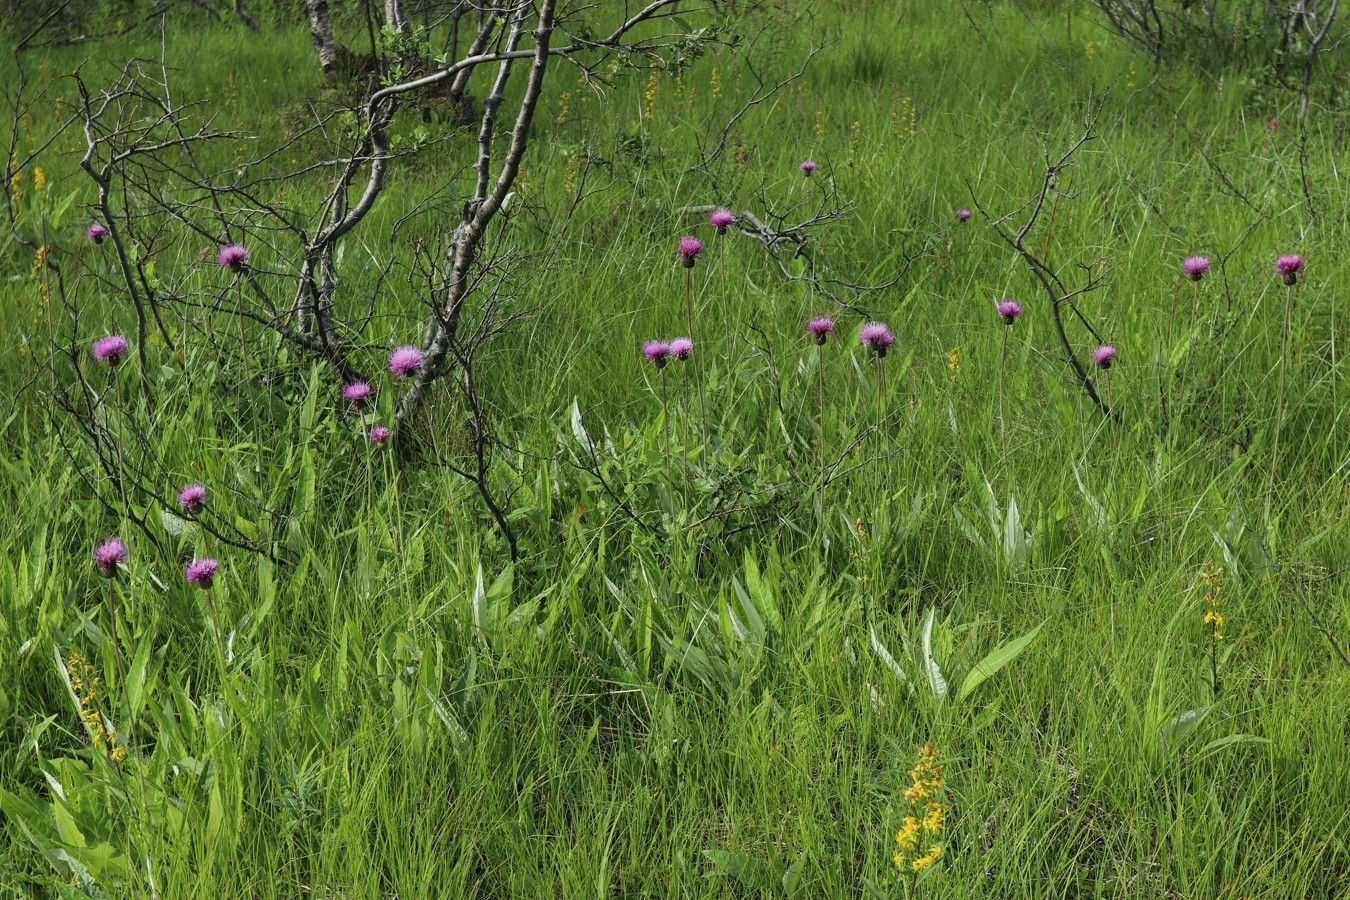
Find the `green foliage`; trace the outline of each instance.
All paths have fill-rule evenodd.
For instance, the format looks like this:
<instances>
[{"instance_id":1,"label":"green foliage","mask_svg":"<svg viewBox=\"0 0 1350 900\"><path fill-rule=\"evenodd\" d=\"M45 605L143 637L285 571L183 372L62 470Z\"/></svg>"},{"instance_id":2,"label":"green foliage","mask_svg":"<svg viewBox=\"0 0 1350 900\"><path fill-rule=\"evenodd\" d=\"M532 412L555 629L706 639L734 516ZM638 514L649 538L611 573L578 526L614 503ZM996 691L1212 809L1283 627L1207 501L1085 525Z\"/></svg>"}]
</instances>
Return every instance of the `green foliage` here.
<instances>
[{"instance_id":1,"label":"green foliage","mask_svg":"<svg viewBox=\"0 0 1350 900\"><path fill-rule=\"evenodd\" d=\"M361 417L344 408L330 373L249 334L250 369L188 317L119 368L113 385L152 381L156 405L106 403L108 421L151 436L129 461L161 473L163 497L189 478L212 486L212 519L277 557L222 546L177 510L138 496L129 510L52 401L52 384L74 390L72 361L50 350L72 334L58 302L42 299L31 246L5 244L0 478L0 886L22 896L211 897L902 896L892 865L898 761L929 740L944 750L953 805L943 863L918 887L940 897L1337 897L1348 889L1350 675L1277 578L1265 553L1311 594L1326 628L1347 644L1346 379L1338 285L1350 280L1340 126L1328 115L1293 135L1291 99L1241 70L1203 79L1180 71L1109 94L1099 139L1061 176L1068 194L1031 238L1067 281L1098 258L1111 262L1109 289L1075 298L1078 311L1122 352L1102 384L1124 421L1104 423L1067 373L1038 284L980 220L953 222L973 193L994 216L1018 208L1038 182L1043 142L1057 149L1080 127L1087 87L1126 86L1134 58L1108 41L1087 52L1083 2L1069 25L1059 4L968 4L993 39L986 43L944 4L819 4L819 25L840 40L735 131L713 180L690 168L756 80L787 77L808 40L804 27L778 28L770 42L682 58L643 118L647 76L623 81L603 104L560 65L546 108L573 92L567 122L536 130L504 233L530 257L512 324L477 373L507 446L488 472L522 544L517 563L473 486L437 461L466 462L463 408L439 395L427 404L436 446L411 463L368 446L362 430L394 413L387 380ZM257 133L202 163L230 169L292 128L322 91L304 30L208 26L168 48L180 96L206 101L219 126ZM43 222L79 310L82 366L90 336L135 328L125 299L106 289L107 249L86 243L78 141L44 152L45 195L24 172L14 228L35 239ZM813 207L831 183L852 213L813 232L812 257L788 265L891 285L837 310L737 234L717 239L686 206L724 204L738 212ZM425 297L382 270L385 247L345 244L344 289L391 298L353 350L369 372L425 326ZM691 283L710 435L673 362L665 384L637 350L644 339L685 333L684 276L672 247L687 232L710 239ZM159 52L159 40L132 36L25 58L52 101L19 128L28 150L73 102L61 74ZM472 140L423 151L372 216L381 235L435 190L461 191ZM1264 516L1285 292L1269 272L1277 251L1309 258L1296 309L1278 490ZM1214 699L1195 571L1208 560L1227 569L1222 697ZM193 265L202 241L179 232L152 250L161 284L207 291L215 267ZM120 762L92 741L62 660L74 649L98 672L97 719L123 743ZM855 331L869 317L898 332L883 394ZM1011 295L1028 309L1008 335L1005 428L993 405L1005 331L992 306ZM87 565L94 541L118 532L132 553L111 584ZM182 563L210 552L224 563L212 595L182 584ZM831 311L839 327L821 353L801 334L806 317ZM1197 286L1176 277L1185 253L1214 256L1215 273ZM445 221L412 215L406 234L436 235ZM318 192L320 173L267 200ZM583 202L577 158L600 172ZM808 156L822 165L810 183L794 167ZM1095 340L1069 317L1076 348ZM870 434L882 398L891 423ZM408 124L401 149L427 140Z\"/></svg>"}]
</instances>

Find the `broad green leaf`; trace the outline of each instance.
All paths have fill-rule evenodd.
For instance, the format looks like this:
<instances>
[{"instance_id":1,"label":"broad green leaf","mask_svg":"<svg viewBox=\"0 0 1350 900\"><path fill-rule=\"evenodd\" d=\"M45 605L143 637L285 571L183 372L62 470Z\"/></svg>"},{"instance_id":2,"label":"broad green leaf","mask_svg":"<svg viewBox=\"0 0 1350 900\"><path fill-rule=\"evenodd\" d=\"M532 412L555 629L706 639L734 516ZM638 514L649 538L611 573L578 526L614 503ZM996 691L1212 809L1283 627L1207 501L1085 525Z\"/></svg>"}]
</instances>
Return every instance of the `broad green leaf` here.
<instances>
[{"instance_id":1,"label":"broad green leaf","mask_svg":"<svg viewBox=\"0 0 1350 900\"><path fill-rule=\"evenodd\" d=\"M957 701L963 701L983 682L1020 656L1034 640L1044 626L1043 622L1025 635L997 647L976 664L963 681L957 696Z\"/></svg>"},{"instance_id":2,"label":"broad green leaf","mask_svg":"<svg viewBox=\"0 0 1350 900\"><path fill-rule=\"evenodd\" d=\"M922 650L925 673L929 687L936 699L940 701L945 698L947 691L947 685L939 667L932 654L931 645L931 635L934 622L935 609L930 607L925 617L922 628Z\"/></svg>"}]
</instances>

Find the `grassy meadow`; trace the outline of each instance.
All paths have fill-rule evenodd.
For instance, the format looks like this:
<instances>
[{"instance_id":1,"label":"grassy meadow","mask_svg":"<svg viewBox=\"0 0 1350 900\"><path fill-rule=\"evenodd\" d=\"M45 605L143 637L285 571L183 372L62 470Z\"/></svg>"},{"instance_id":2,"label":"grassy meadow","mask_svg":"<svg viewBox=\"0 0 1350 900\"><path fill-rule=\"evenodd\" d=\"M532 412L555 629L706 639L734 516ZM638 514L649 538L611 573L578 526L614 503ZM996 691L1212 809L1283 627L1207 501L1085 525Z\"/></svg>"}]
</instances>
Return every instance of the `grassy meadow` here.
<instances>
[{"instance_id":1,"label":"grassy meadow","mask_svg":"<svg viewBox=\"0 0 1350 900\"><path fill-rule=\"evenodd\" d=\"M365 420L351 415L333 371L222 315L166 306L168 332L109 373L87 355L93 338L135 329L105 246L85 240L93 196L77 122L9 185L16 224L0 247L0 609L0 887L5 897L539 897L1330 898L1350 896L1350 663L1350 450L1341 286L1348 283L1347 125L1331 64L1302 124L1296 96L1245 64L1155 66L1107 31L1091 3L941 3L853 0L733 22L742 45L711 48L682 71L629 73L602 96L560 63L547 86L510 212L492 239L518 259L501 284L510 327L485 345L474 376L501 440L486 474L518 541L517 558L462 468L474 468L460 395L441 387L405 430L422 435L415 452L371 445L362 429L392 419L398 394L385 357L426 329L412 247L442 240L473 180L474 131L399 161L390 192L342 249L341 301L363 326L347 336L377 398ZM130 56L164 57L177 95L228 136L209 147L210 167L268 170L267 152L303 129L312 104L333 103L299 15L262 25L169 22L100 41L0 56L12 92L20 69L44 101L0 129L25 154L73 114L75 69L97 90ZM1072 146L1095 109L1098 120L1026 240L1072 291L1099 274L1103 285L1061 305L1068 339L1116 419L1101 414L1066 363L1043 287L990 223L1017 232L1050 160ZM112 433L142 435L132 462L153 490L121 495L59 399L79 387L75 359L89 382L108 386L100 419ZM233 297L210 244L185 231L155 261L167 284ZM718 236L707 222L713 205L785 225L828 212L784 266L736 226ZM756 86L796 74L813 42L824 45L801 74L743 115L712 166L697 165ZM173 500L187 482L207 485L206 518L262 553L213 540ZM642 344L687 334L686 289L693 307L693 355L657 369ZM306 210L326 176L317 172L272 188L277 205ZM112 534L129 550L116 578L99 578L90 553ZM880 361L857 338L868 320L887 323L896 341ZM208 554L221 562L211 590L184 583L184 564ZM1286 289L1275 258L1297 252L1307 269ZM261 242L249 262L265 274L289 264ZM410 141L441 123L411 114L396 129ZM692 270L675 253L684 234L706 245ZM818 348L805 323L833 315L835 332ZM1090 350L1108 342L1119 354L1107 370L1091 366ZM1213 260L1199 282L1180 270L1191 253ZM339 38L360 46L364 22L339 18ZM995 307L1011 297L1024 312L1008 327ZM143 375L155 386L153 406L128 387ZM922 820L921 839L903 842L907 816Z\"/></svg>"}]
</instances>

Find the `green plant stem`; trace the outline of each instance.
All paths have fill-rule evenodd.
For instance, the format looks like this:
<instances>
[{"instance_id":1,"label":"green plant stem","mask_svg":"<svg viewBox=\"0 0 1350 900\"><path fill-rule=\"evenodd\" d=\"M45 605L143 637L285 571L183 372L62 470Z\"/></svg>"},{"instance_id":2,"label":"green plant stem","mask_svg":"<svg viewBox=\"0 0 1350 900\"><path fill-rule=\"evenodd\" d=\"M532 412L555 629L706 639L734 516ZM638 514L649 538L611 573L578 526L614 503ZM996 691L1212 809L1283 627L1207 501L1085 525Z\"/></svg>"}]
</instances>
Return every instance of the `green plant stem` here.
<instances>
[{"instance_id":1,"label":"green plant stem","mask_svg":"<svg viewBox=\"0 0 1350 900\"><path fill-rule=\"evenodd\" d=\"M1004 410L1004 372L1006 365L1009 326L1005 326L1003 336L999 373L998 392L998 415L1000 434L1000 439L1004 436L1005 429Z\"/></svg>"},{"instance_id":2,"label":"green plant stem","mask_svg":"<svg viewBox=\"0 0 1350 900\"><path fill-rule=\"evenodd\" d=\"M1285 312L1282 334L1282 340L1280 364L1280 377L1278 393L1277 412L1271 457L1270 471L1265 511L1265 522L1269 528L1278 458L1278 452L1284 414L1287 377L1287 367L1293 286L1287 286Z\"/></svg>"}]
</instances>

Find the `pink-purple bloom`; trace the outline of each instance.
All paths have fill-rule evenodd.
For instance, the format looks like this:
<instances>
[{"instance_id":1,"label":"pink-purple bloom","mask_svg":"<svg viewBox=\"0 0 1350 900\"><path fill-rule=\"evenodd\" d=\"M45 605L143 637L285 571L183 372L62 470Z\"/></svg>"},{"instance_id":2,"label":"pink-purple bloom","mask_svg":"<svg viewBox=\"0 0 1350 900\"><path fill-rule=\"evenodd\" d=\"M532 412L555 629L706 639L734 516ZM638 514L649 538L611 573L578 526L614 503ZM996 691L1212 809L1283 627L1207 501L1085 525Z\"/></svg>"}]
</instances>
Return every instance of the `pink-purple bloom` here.
<instances>
[{"instance_id":1,"label":"pink-purple bloom","mask_svg":"<svg viewBox=\"0 0 1350 900\"><path fill-rule=\"evenodd\" d=\"M818 345L825 345L828 336L834 331L834 322L831 316L818 316L810 319L807 324L807 331L813 338Z\"/></svg>"},{"instance_id":2,"label":"pink-purple bloom","mask_svg":"<svg viewBox=\"0 0 1350 900\"><path fill-rule=\"evenodd\" d=\"M220 248L217 257L218 264L222 267L228 267L236 271L241 270L247 262L248 252L246 248L239 244L231 243Z\"/></svg>"},{"instance_id":3,"label":"pink-purple bloom","mask_svg":"<svg viewBox=\"0 0 1350 900\"><path fill-rule=\"evenodd\" d=\"M213 558L205 557L191 561L185 567L185 580L189 583L196 583L203 589L209 589L218 569L218 562Z\"/></svg>"},{"instance_id":4,"label":"pink-purple bloom","mask_svg":"<svg viewBox=\"0 0 1350 900\"><path fill-rule=\"evenodd\" d=\"M394 348L389 357L389 370L398 377L409 377L418 371L424 363L424 357L422 351L414 345L404 345Z\"/></svg>"},{"instance_id":5,"label":"pink-purple bloom","mask_svg":"<svg viewBox=\"0 0 1350 900\"><path fill-rule=\"evenodd\" d=\"M344 399L349 402L358 405L363 403L370 398L373 392L371 385L362 379L345 385L342 390L342 394Z\"/></svg>"},{"instance_id":6,"label":"pink-purple bloom","mask_svg":"<svg viewBox=\"0 0 1350 900\"><path fill-rule=\"evenodd\" d=\"M808 159L800 163L799 168L802 173L807 177L811 177L818 167L817 163L813 160Z\"/></svg>"},{"instance_id":7,"label":"pink-purple bloom","mask_svg":"<svg viewBox=\"0 0 1350 900\"><path fill-rule=\"evenodd\" d=\"M97 244L101 244L108 234L107 228L100 223L96 222L90 225L86 232L87 239Z\"/></svg>"},{"instance_id":8,"label":"pink-purple bloom","mask_svg":"<svg viewBox=\"0 0 1350 900\"><path fill-rule=\"evenodd\" d=\"M1193 281L1200 281L1208 271L1211 264L1210 257L1203 255L1193 255L1185 258L1183 262L1183 273Z\"/></svg>"},{"instance_id":9,"label":"pink-purple bloom","mask_svg":"<svg viewBox=\"0 0 1350 900\"><path fill-rule=\"evenodd\" d=\"M113 536L101 542L96 548L93 554L93 562L100 575L109 579L115 575L119 564L127 558L127 551L125 546L118 536Z\"/></svg>"},{"instance_id":10,"label":"pink-purple bloom","mask_svg":"<svg viewBox=\"0 0 1350 900\"><path fill-rule=\"evenodd\" d=\"M726 209L719 208L711 213L710 218L710 223L718 234L725 234L729 226L735 222L736 218L733 213Z\"/></svg>"},{"instance_id":11,"label":"pink-purple bloom","mask_svg":"<svg viewBox=\"0 0 1350 900\"><path fill-rule=\"evenodd\" d=\"M369 440L378 445L382 445L386 442L390 435L390 429L383 425L374 425L368 431L367 436Z\"/></svg>"},{"instance_id":12,"label":"pink-purple bloom","mask_svg":"<svg viewBox=\"0 0 1350 900\"><path fill-rule=\"evenodd\" d=\"M895 338L891 331L884 323L873 321L865 324L862 328L859 335L861 343L868 347L881 359L885 356L888 348L893 345Z\"/></svg>"},{"instance_id":13,"label":"pink-purple bloom","mask_svg":"<svg viewBox=\"0 0 1350 900\"><path fill-rule=\"evenodd\" d=\"M1096 346L1091 352L1091 356L1096 365L1102 369L1109 369L1117 354L1116 348L1110 344Z\"/></svg>"},{"instance_id":14,"label":"pink-purple bloom","mask_svg":"<svg viewBox=\"0 0 1350 900\"><path fill-rule=\"evenodd\" d=\"M972 211L966 208L959 208L955 210L955 214L959 221L965 222L972 218Z\"/></svg>"},{"instance_id":15,"label":"pink-purple bloom","mask_svg":"<svg viewBox=\"0 0 1350 900\"><path fill-rule=\"evenodd\" d=\"M191 513L200 512L206 505L208 493L205 485L199 482L194 482L183 487L179 490L177 499L181 508Z\"/></svg>"},{"instance_id":16,"label":"pink-purple bloom","mask_svg":"<svg viewBox=\"0 0 1350 900\"><path fill-rule=\"evenodd\" d=\"M126 337L120 334L106 336L94 341L91 347L92 355L98 360L114 366L127 354L129 345Z\"/></svg>"},{"instance_id":17,"label":"pink-purple bloom","mask_svg":"<svg viewBox=\"0 0 1350 900\"><path fill-rule=\"evenodd\" d=\"M666 365L671 352L671 347L669 343L655 339L644 343L642 350L646 359L653 362L659 370Z\"/></svg>"},{"instance_id":18,"label":"pink-purple bloom","mask_svg":"<svg viewBox=\"0 0 1350 900\"><path fill-rule=\"evenodd\" d=\"M703 248L702 242L699 238L692 236L685 236L680 239L678 247L678 251L686 268L693 268L697 257Z\"/></svg>"},{"instance_id":19,"label":"pink-purple bloom","mask_svg":"<svg viewBox=\"0 0 1350 900\"><path fill-rule=\"evenodd\" d=\"M687 360L694 347L692 339L685 337L679 337L670 341L668 345L670 355L682 361Z\"/></svg>"},{"instance_id":20,"label":"pink-purple bloom","mask_svg":"<svg viewBox=\"0 0 1350 900\"><path fill-rule=\"evenodd\" d=\"M1006 300L998 303L997 310L1006 325L1013 325L1018 317L1022 314L1022 307L1018 302L1010 300Z\"/></svg>"},{"instance_id":21,"label":"pink-purple bloom","mask_svg":"<svg viewBox=\"0 0 1350 900\"><path fill-rule=\"evenodd\" d=\"M1276 263L1276 269L1282 276L1285 284L1291 286L1297 284L1298 276L1304 273L1304 261L1300 254L1286 254L1279 257Z\"/></svg>"}]
</instances>

